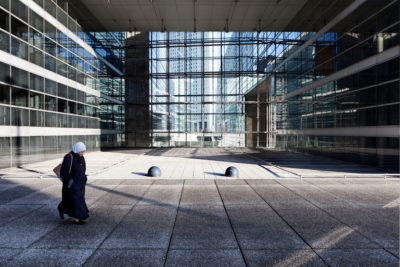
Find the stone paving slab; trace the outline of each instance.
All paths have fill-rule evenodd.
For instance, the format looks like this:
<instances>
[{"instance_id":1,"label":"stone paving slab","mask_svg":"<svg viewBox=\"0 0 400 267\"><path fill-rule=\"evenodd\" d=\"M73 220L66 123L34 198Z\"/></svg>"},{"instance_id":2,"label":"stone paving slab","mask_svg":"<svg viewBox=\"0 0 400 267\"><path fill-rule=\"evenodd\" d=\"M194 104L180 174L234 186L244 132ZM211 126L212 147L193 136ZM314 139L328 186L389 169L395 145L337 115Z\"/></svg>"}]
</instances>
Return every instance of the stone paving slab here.
<instances>
[{"instance_id":1,"label":"stone paving slab","mask_svg":"<svg viewBox=\"0 0 400 267\"><path fill-rule=\"evenodd\" d=\"M224 178L219 178L215 179L215 183L218 185L224 186L224 185L228 186L241 185L246 185L246 181L242 180L239 180L234 178L230 178L222 177Z\"/></svg>"},{"instance_id":2,"label":"stone paving slab","mask_svg":"<svg viewBox=\"0 0 400 267\"><path fill-rule=\"evenodd\" d=\"M128 248L131 249L162 249L166 250L168 248L169 242L177 210L177 206L175 209L170 206L142 205L136 205L129 213L119 224L104 242L101 247L109 249L115 248L122 249Z\"/></svg>"},{"instance_id":3,"label":"stone paving slab","mask_svg":"<svg viewBox=\"0 0 400 267\"><path fill-rule=\"evenodd\" d=\"M17 249L1 248L0 251L0 265L5 265L7 262L7 260L11 259L18 254L24 250L22 249Z\"/></svg>"},{"instance_id":4,"label":"stone paving slab","mask_svg":"<svg viewBox=\"0 0 400 267\"><path fill-rule=\"evenodd\" d=\"M358 196L355 200L352 194L344 198L339 196L341 195L326 189L319 186L315 187L311 187L306 184L298 186L288 186L288 188L309 201L317 205L322 208L333 208L340 209L344 211L347 209L356 209L362 211L362 215L369 216L368 220L374 217L378 217L381 219L386 219L390 221L398 222L398 218L393 218L393 211L388 208L382 208L387 201L379 203L376 199L372 199L368 197L362 197ZM342 192L347 190L347 186L346 189L342 188Z\"/></svg>"},{"instance_id":5,"label":"stone paving slab","mask_svg":"<svg viewBox=\"0 0 400 267\"><path fill-rule=\"evenodd\" d=\"M369 239L363 235L361 235L357 228L352 228L323 213L318 209L311 207L304 209L300 209L296 207L283 209L276 207L274 207L291 226L314 248L379 248L378 244L374 243Z\"/></svg>"},{"instance_id":6,"label":"stone paving slab","mask_svg":"<svg viewBox=\"0 0 400 267\"><path fill-rule=\"evenodd\" d=\"M140 201L139 205L146 205L173 206L177 209L179 202L180 198L182 189L182 185L152 185L149 190Z\"/></svg>"},{"instance_id":7,"label":"stone paving slab","mask_svg":"<svg viewBox=\"0 0 400 267\"><path fill-rule=\"evenodd\" d=\"M397 258L400 256L400 254L399 247L395 248L386 248L386 250ZM400 261L399 262L400 264Z\"/></svg>"},{"instance_id":8,"label":"stone paving slab","mask_svg":"<svg viewBox=\"0 0 400 267\"><path fill-rule=\"evenodd\" d=\"M84 225L82 226L73 224L71 220L66 220L60 225L37 242L33 244L33 248L60 248L71 249L75 248L86 249L94 249L99 246L106 237L110 234L114 227L118 224L131 208L129 205L97 206L94 207L96 211L90 213L94 213L90 218L90 224Z\"/></svg>"},{"instance_id":9,"label":"stone paving slab","mask_svg":"<svg viewBox=\"0 0 400 267\"><path fill-rule=\"evenodd\" d=\"M26 186L18 186L11 188L0 193L0 204L6 204L20 198L27 196L36 192L37 191L33 188L30 188Z\"/></svg>"},{"instance_id":10,"label":"stone paving slab","mask_svg":"<svg viewBox=\"0 0 400 267\"><path fill-rule=\"evenodd\" d=\"M369 185L363 188L358 185L346 184L346 190L344 190L335 186L328 186L321 183L317 186L332 194L337 196L342 197L362 205L365 203L368 204L384 205L388 203L388 201L398 200L400 202L400 185L382 185L377 187L373 185Z\"/></svg>"},{"instance_id":11,"label":"stone paving slab","mask_svg":"<svg viewBox=\"0 0 400 267\"><path fill-rule=\"evenodd\" d=\"M57 178L51 177L39 179L37 171L47 172L56 160L29 165L35 172L24 169L8 169L6 174L15 177L19 175L32 178L0 178L0 262L0 266L82 266L213 266L299 266L347 266L372 265L391 266L399 262L399 208L400 180L370 179L315 178L301 179L287 171L286 167L299 168L304 164L304 172L312 171L323 175L330 166L323 157L307 157L301 162L302 154L260 152L250 149L194 149L190 148L174 149L167 148L158 150L142 150L136 154L128 151L108 154L104 152L88 154L89 178L86 190L86 200L90 210L90 217L85 225L73 225L70 217L63 221L59 220L56 207L61 198L61 184ZM151 164L160 164L163 173L162 177L147 177L145 173ZM229 178L221 175L227 166L238 166L241 175L237 178ZM281 161L284 169L262 164L263 155L276 164ZM351 166L351 173L369 172L351 164L343 164L339 171ZM332 161L332 167L340 161ZM0 169L0 177L5 173Z\"/></svg>"},{"instance_id":12,"label":"stone paving slab","mask_svg":"<svg viewBox=\"0 0 400 267\"><path fill-rule=\"evenodd\" d=\"M270 188L264 187L261 189L254 189L260 193L260 194L272 207L290 225L313 247L318 248L332 247L345 248L377 248L377 244L371 244L370 240L362 236L358 232L330 216L325 212L286 189L287 188L282 189L280 193L284 192L287 194L276 195L274 196L274 201L270 201L272 193L278 191L276 188ZM287 197L288 193L291 197Z\"/></svg>"},{"instance_id":13,"label":"stone paving slab","mask_svg":"<svg viewBox=\"0 0 400 267\"><path fill-rule=\"evenodd\" d=\"M0 220L0 226L6 225L8 223L25 215L30 213L43 206L41 205L15 205L8 204L4 205L0 205L0 215L1 213Z\"/></svg>"},{"instance_id":14,"label":"stone paving slab","mask_svg":"<svg viewBox=\"0 0 400 267\"><path fill-rule=\"evenodd\" d=\"M9 182L11 183L4 183L6 182L1 183L0 181L0 192L3 191L11 189L18 186L18 184L16 184Z\"/></svg>"},{"instance_id":15,"label":"stone paving slab","mask_svg":"<svg viewBox=\"0 0 400 267\"><path fill-rule=\"evenodd\" d=\"M54 204L60 201L59 200L58 198L62 189L62 187L61 183L59 184L46 187L42 190L34 191L34 192L23 197L20 197L14 200L7 203L7 204L12 205L24 205L28 204L31 205L35 204L40 205L50 204L50 201ZM53 199L49 201L49 197Z\"/></svg>"},{"instance_id":16,"label":"stone paving slab","mask_svg":"<svg viewBox=\"0 0 400 267\"><path fill-rule=\"evenodd\" d=\"M213 186L215 185L215 181L212 179L187 179L189 180L185 180L185 186L188 185L202 185L206 186L210 185Z\"/></svg>"},{"instance_id":17,"label":"stone paving slab","mask_svg":"<svg viewBox=\"0 0 400 267\"><path fill-rule=\"evenodd\" d=\"M29 249L25 250L11 261L6 264L12 266L19 266L24 267L29 265L30 266L81 266L90 255L92 254L93 250L83 249Z\"/></svg>"},{"instance_id":18,"label":"stone paving slab","mask_svg":"<svg viewBox=\"0 0 400 267\"><path fill-rule=\"evenodd\" d=\"M149 185L153 184L156 180L154 179L148 178L146 179L129 179L125 180L120 184L123 185Z\"/></svg>"},{"instance_id":19,"label":"stone paving slab","mask_svg":"<svg viewBox=\"0 0 400 267\"><path fill-rule=\"evenodd\" d=\"M0 227L0 248L26 248L34 242L38 240L45 235L60 225L60 222L55 214L55 206L50 206L45 205L31 213L30 213L25 216L13 221L10 223Z\"/></svg>"},{"instance_id":20,"label":"stone paving slab","mask_svg":"<svg viewBox=\"0 0 400 267\"><path fill-rule=\"evenodd\" d=\"M316 252L331 266L385 266L389 267L391 266L395 267L399 266L399 260L387 252L381 249L360 249L356 250L348 249L340 249L318 250L317 248Z\"/></svg>"},{"instance_id":21,"label":"stone paving slab","mask_svg":"<svg viewBox=\"0 0 400 267\"><path fill-rule=\"evenodd\" d=\"M185 184L181 201L181 206L197 205L222 205L221 199L215 184L211 185L189 185Z\"/></svg>"},{"instance_id":22,"label":"stone paving slab","mask_svg":"<svg viewBox=\"0 0 400 267\"><path fill-rule=\"evenodd\" d=\"M248 266L283 266L287 267L296 266L327 266L321 258L311 249L272 249L268 250L244 250L244 253Z\"/></svg>"},{"instance_id":23,"label":"stone paving slab","mask_svg":"<svg viewBox=\"0 0 400 267\"><path fill-rule=\"evenodd\" d=\"M224 185L224 186L220 185L222 186L218 186L220 192L225 205L232 205L236 204L239 205L243 205L244 203L254 205L265 205L265 202L250 188L246 185L236 186L228 186Z\"/></svg>"},{"instance_id":24,"label":"stone paving slab","mask_svg":"<svg viewBox=\"0 0 400 267\"><path fill-rule=\"evenodd\" d=\"M102 267L115 266L119 266L123 267L128 266L159 267L162 267L164 263L165 259L166 250L162 249L98 249L90 258L85 264L85 266Z\"/></svg>"},{"instance_id":25,"label":"stone paving slab","mask_svg":"<svg viewBox=\"0 0 400 267\"><path fill-rule=\"evenodd\" d=\"M239 179L272 179L276 178L308 176L333 177L358 176L366 178L365 174L376 175L385 174L378 170L356 164L306 154L267 150L239 148L234 153L232 149L212 148L190 149L170 148L168 149L138 150L107 152L94 152L86 153L87 171L90 179L95 176L99 179L106 179L111 176L117 179L140 179L144 177L151 166L158 165L162 170L161 179L215 179L224 175L225 169L229 166L236 166L240 172ZM20 168L8 168L0 170L0 177L55 177L51 169L61 161L61 158L24 165ZM119 171L117 175L112 171L117 167Z\"/></svg>"},{"instance_id":26,"label":"stone paving slab","mask_svg":"<svg viewBox=\"0 0 400 267\"><path fill-rule=\"evenodd\" d=\"M238 248L238 246L227 216L223 207L221 206L206 206L202 205L198 206L183 207L179 209L171 242L171 249L177 249L227 249Z\"/></svg>"},{"instance_id":27,"label":"stone paving slab","mask_svg":"<svg viewBox=\"0 0 400 267\"><path fill-rule=\"evenodd\" d=\"M222 249L216 250L212 249L204 250L200 249L190 250L179 250L173 249L169 252L167 260L166 266L204 266L239 267L245 266L243 258L239 250L237 249Z\"/></svg>"},{"instance_id":28,"label":"stone paving slab","mask_svg":"<svg viewBox=\"0 0 400 267\"><path fill-rule=\"evenodd\" d=\"M133 205L137 202L140 201L142 195L146 192L149 187L149 185L138 185L134 186L122 185L117 185L119 186L114 187L112 191L105 196L100 199L96 204L99 205Z\"/></svg>"},{"instance_id":29,"label":"stone paving slab","mask_svg":"<svg viewBox=\"0 0 400 267\"><path fill-rule=\"evenodd\" d=\"M298 249L307 247L306 245L296 233L269 207L265 205L237 206L238 205L231 206L227 205L227 210L232 223L233 228L237 236L241 248L246 249Z\"/></svg>"}]
</instances>

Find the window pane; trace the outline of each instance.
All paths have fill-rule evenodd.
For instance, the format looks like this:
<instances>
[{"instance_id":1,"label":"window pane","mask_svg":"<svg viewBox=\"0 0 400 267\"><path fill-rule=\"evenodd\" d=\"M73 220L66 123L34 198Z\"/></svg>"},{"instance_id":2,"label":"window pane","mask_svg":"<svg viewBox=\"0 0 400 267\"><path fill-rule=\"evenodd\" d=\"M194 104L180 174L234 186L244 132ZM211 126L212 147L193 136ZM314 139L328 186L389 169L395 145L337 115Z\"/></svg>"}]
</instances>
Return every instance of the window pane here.
<instances>
[{"instance_id":1,"label":"window pane","mask_svg":"<svg viewBox=\"0 0 400 267\"><path fill-rule=\"evenodd\" d=\"M0 62L0 81L8 83L10 82L10 69L9 65L4 63Z\"/></svg>"},{"instance_id":2,"label":"window pane","mask_svg":"<svg viewBox=\"0 0 400 267\"><path fill-rule=\"evenodd\" d=\"M41 94L35 93L31 91L29 95L30 99L30 107L33 108L40 109L44 109L44 96Z\"/></svg>"},{"instance_id":3,"label":"window pane","mask_svg":"<svg viewBox=\"0 0 400 267\"><path fill-rule=\"evenodd\" d=\"M63 114L59 114L57 115L58 121L57 127L59 127L66 128L68 125L68 115Z\"/></svg>"},{"instance_id":4,"label":"window pane","mask_svg":"<svg viewBox=\"0 0 400 267\"><path fill-rule=\"evenodd\" d=\"M44 86L44 78L34 74L30 73L30 85L31 89L32 89L43 92Z\"/></svg>"},{"instance_id":5,"label":"window pane","mask_svg":"<svg viewBox=\"0 0 400 267\"><path fill-rule=\"evenodd\" d=\"M36 48L44 49L45 37L40 33L35 30L31 29L30 33L29 42L32 45L38 47Z\"/></svg>"},{"instance_id":6,"label":"window pane","mask_svg":"<svg viewBox=\"0 0 400 267\"><path fill-rule=\"evenodd\" d=\"M67 86L66 86L62 84L58 83L57 85L58 87L57 92L59 97L67 98Z\"/></svg>"},{"instance_id":7,"label":"window pane","mask_svg":"<svg viewBox=\"0 0 400 267\"><path fill-rule=\"evenodd\" d=\"M30 112L30 126L41 127L45 126L44 125L44 112L32 110Z\"/></svg>"},{"instance_id":8,"label":"window pane","mask_svg":"<svg viewBox=\"0 0 400 267\"><path fill-rule=\"evenodd\" d=\"M77 114L80 115L84 115L84 105L83 104L79 104L78 102L77 107Z\"/></svg>"},{"instance_id":9,"label":"window pane","mask_svg":"<svg viewBox=\"0 0 400 267\"><path fill-rule=\"evenodd\" d=\"M68 99L71 100L76 100L76 89L69 87L68 88Z\"/></svg>"},{"instance_id":10,"label":"window pane","mask_svg":"<svg viewBox=\"0 0 400 267\"><path fill-rule=\"evenodd\" d=\"M56 113L52 113L46 112L45 115L45 127L56 127L56 117L57 119Z\"/></svg>"},{"instance_id":11,"label":"window pane","mask_svg":"<svg viewBox=\"0 0 400 267\"><path fill-rule=\"evenodd\" d=\"M11 117L11 121L13 126L29 126L29 110L25 109L12 108Z\"/></svg>"},{"instance_id":12,"label":"window pane","mask_svg":"<svg viewBox=\"0 0 400 267\"><path fill-rule=\"evenodd\" d=\"M68 101L68 113L70 113L75 114L76 112L76 103L71 101Z\"/></svg>"},{"instance_id":13,"label":"window pane","mask_svg":"<svg viewBox=\"0 0 400 267\"><path fill-rule=\"evenodd\" d=\"M29 47L30 51L30 57L29 55L30 62L31 62L41 67L43 67L43 53L39 50L33 47Z\"/></svg>"},{"instance_id":14,"label":"window pane","mask_svg":"<svg viewBox=\"0 0 400 267\"><path fill-rule=\"evenodd\" d=\"M46 55L45 58L45 68L53 72L56 72L56 59L48 55Z\"/></svg>"},{"instance_id":15,"label":"window pane","mask_svg":"<svg viewBox=\"0 0 400 267\"><path fill-rule=\"evenodd\" d=\"M0 125L10 125L10 107L2 106L0 106Z\"/></svg>"},{"instance_id":16,"label":"window pane","mask_svg":"<svg viewBox=\"0 0 400 267\"><path fill-rule=\"evenodd\" d=\"M48 22L46 20L45 22L45 32L44 32L46 36L50 37L51 39L56 40L56 28Z\"/></svg>"},{"instance_id":17,"label":"window pane","mask_svg":"<svg viewBox=\"0 0 400 267\"><path fill-rule=\"evenodd\" d=\"M49 96L45 96L45 109L48 110L52 111L56 111L56 98Z\"/></svg>"},{"instance_id":18,"label":"window pane","mask_svg":"<svg viewBox=\"0 0 400 267\"><path fill-rule=\"evenodd\" d=\"M56 18L56 5L50 0L45 0L45 10L51 15L55 18Z\"/></svg>"},{"instance_id":19,"label":"window pane","mask_svg":"<svg viewBox=\"0 0 400 267\"><path fill-rule=\"evenodd\" d=\"M49 94L56 95L57 95L57 83L51 80L46 79L45 82L45 92Z\"/></svg>"},{"instance_id":20,"label":"window pane","mask_svg":"<svg viewBox=\"0 0 400 267\"><path fill-rule=\"evenodd\" d=\"M3 30L9 31L9 17L8 13L7 13L4 11L0 9L0 28L5 29Z\"/></svg>"},{"instance_id":21,"label":"window pane","mask_svg":"<svg viewBox=\"0 0 400 267\"><path fill-rule=\"evenodd\" d=\"M13 37L11 41L11 53L14 55L26 60L28 60L28 45L25 43Z\"/></svg>"},{"instance_id":22,"label":"window pane","mask_svg":"<svg viewBox=\"0 0 400 267\"><path fill-rule=\"evenodd\" d=\"M29 88L28 81L28 72L19 69L14 67L12 67L12 74L11 83L19 86Z\"/></svg>"},{"instance_id":23,"label":"window pane","mask_svg":"<svg viewBox=\"0 0 400 267\"><path fill-rule=\"evenodd\" d=\"M24 23L21 21L13 17L11 19L11 33L16 36L26 41L28 40L28 26Z\"/></svg>"},{"instance_id":24,"label":"window pane","mask_svg":"<svg viewBox=\"0 0 400 267\"><path fill-rule=\"evenodd\" d=\"M14 105L27 107L28 105L28 99L29 91L27 90L15 88L12 88L12 95L11 100L12 98L11 104Z\"/></svg>"},{"instance_id":25,"label":"window pane","mask_svg":"<svg viewBox=\"0 0 400 267\"><path fill-rule=\"evenodd\" d=\"M65 113L67 112L67 101L62 99L58 99L58 112L62 112Z\"/></svg>"},{"instance_id":26,"label":"window pane","mask_svg":"<svg viewBox=\"0 0 400 267\"><path fill-rule=\"evenodd\" d=\"M34 11L30 10L30 24L34 27L41 32L43 32L43 18L36 14Z\"/></svg>"},{"instance_id":27,"label":"window pane","mask_svg":"<svg viewBox=\"0 0 400 267\"><path fill-rule=\"evenodd\" d=\"M39 6L44 7L44 5L43 0L34 0Z\"/></svg>"},{"instance_id":28,"label":"window pane","mask_svg":"<svg viewBox=\"0 0 400 267\"><path fill-rule=\"evenodd\" d=\"M29 20L28 19L28 8L23 4L19 1L13 0L11 0L11 9L12 13L13 13L18 17L25 21Z\"/></svg>"},{"instance_id":29,"label":"window pane","mask_svg":"<svg viewBox=\"0 0 400 267\"><path fill-rule=\"evenodd\" d=\"M6 52L9 52L10 50L10 35L7 33L6 33L0 31L0 50L2 50Z\"/></svg>"},{"instance_id":30,"label":"window pane","mask_svg":"<svg viewBox=\"0 0 400 267\"><path fill-rule=\"evenodd\" d=\"M5 85L1 85L0 83L0 103L5 104L9 104L10 102L10 87Z\"/></svg>"},{"instance_id":31,"label":"window pane","mask_svg":"<svg viewBox=\"0 0 400 267\"><path fill-rule=\"evenodd\" d=\"M0 0L0 6L1 6L8 10L9 8L9 0Z\"/></svg>"}]
</instances>

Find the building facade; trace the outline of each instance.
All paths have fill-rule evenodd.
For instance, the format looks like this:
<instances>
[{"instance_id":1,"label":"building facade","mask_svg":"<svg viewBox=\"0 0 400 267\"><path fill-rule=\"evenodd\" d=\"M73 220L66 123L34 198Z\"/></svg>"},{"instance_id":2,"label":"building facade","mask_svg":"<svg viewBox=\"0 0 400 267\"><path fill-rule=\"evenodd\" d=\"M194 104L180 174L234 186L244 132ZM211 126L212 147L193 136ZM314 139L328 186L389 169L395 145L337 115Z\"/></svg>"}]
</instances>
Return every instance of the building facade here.
<instances>
[{"instance_id":1,"label":"building facade","mask_svg":"<svg viewBox=\"0 0 400 267\"><path fill-rule=\"evenodd\" d=\"M172 32L168 33L152 32L149 35L149 83L150 127L148 131L151 141L148 145L153 147L168 146L182 146L199 147L218 146L241 147L246 146L245 135L246 131L245 122L244 96L259 80L265 77L265 73L258 68L259 62L265 62L267 55L266 32Z\"/></svg>"},{"instance_id":2,"label":"building facade","mask_svg":"<svg viewBox=\"0 0 400 267\"><path fill-rule=\"evenodd\" d=\"M399 151L400 73L399 68L400 0L360 0L332 6L338 9L315 18L306 13L315 23L313 27L309 25L295 25L307 32L264 32L261 22L250 32L209 32L166 32L163 27L163 32L135 32L129 24L129 32L104 32L98 23L88 31L77 23L76 17L88 24L93 16L84 17L91 12L83 9L80 16L75 16L83 5L70 6L68 0L0 0L0 167L17 166L31 162L60 156L68 151L72 143L80 140L85 142L90 150L98 150L102 147L173 147L178 146L201 147L257 147L280 148L320 154L376 166L385 170L399 171ZM305 13L312 10L313 1L307 1L303 8ZM108 2L110 8L115 6Z\"/></svg>"},{"instance_id":3,"label":"building facade","mask_svg":"<svg viewBox=\"0 0 400 267\"><path fill-rule=\"evenodd\" d=\"M292 37L304 41L297 44L286 44L269 53L277 59L268 63L267 72L263 90L267 90L269 96L267 102L269 109L259 109L258 112L272 118L269 122L272 128L266 132L273 141L273 147L288 149L323 155L374 166L387 171L399 172L399 141L400 137L399 114L400 101L399 97L400 85L399 57L400 53L399 39L400 27L400 1L372 1L354 2L348 9L358 4L349 14L339 20L335 18L325 23L331 27L316 32L298 33ZM291 33L270 33L286 35ZM287 40L292 38L283 37ZM255 91L261 90L256 87Z\"/></svg>"},{"instance_id":4,"label":"building facade","mask_svg":"<svg viewBox=\"0 0 400 267\"><path fill-rule=\"evenodd\" d=\"M101 55L93 43L100 43L92 34L85 32L69 12L68 1L36 0L0 0L0 7L0 167L19 166L32 162L61 156L69 151L72 144L77 141L84 141L89 151L100 150L100 114L104 120L108 120L105 115L114 112L103 109L104 103L124 104L122 101L108 92L123 89L123 85L110 84L109 68L114 64Z\"/></svg>"}]
</instances>

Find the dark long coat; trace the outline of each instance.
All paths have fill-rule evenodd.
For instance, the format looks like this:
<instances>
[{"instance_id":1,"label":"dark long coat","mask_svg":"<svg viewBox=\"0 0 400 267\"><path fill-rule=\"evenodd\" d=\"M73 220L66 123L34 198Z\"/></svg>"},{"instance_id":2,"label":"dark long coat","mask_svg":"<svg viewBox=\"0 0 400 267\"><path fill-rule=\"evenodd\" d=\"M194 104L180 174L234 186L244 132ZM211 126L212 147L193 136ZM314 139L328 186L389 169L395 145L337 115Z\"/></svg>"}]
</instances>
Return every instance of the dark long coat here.
<instances>
[{"instance_id":1,"label":"dark long coat","mask_svg":"<svg viewBox=\"0 0 400 267\"><path fill-rule=\"evenodd\" d=\"M86 204L85 199L85 188L87 180L86 173L86 166L85 159L78 154L71 152L69 154L65 155L63 161L60 173L60 175L63 181L62 194L62 200L58 207L59 211L68 215L68 216L83 220L89 217L89 211ZM69 173L71 161L71 154L72 156L72 165L71 172Z\"/></svg>"}]
</instances>

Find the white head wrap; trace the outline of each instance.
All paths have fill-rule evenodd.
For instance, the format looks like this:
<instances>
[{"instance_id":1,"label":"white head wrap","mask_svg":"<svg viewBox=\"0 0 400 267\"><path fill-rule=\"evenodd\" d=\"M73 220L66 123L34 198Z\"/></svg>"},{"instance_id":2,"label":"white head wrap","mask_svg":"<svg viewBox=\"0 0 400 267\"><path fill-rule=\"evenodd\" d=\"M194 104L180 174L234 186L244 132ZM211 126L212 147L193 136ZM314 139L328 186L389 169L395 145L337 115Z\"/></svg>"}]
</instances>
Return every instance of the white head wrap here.
<instances>
[{"instance_id":1,"label":"white head wrap","mask_svg":"<svg viewBox=\"0 0 400 267\"><path fill-rule=\"evenodd\" d=\"M78 142L72 146L72 152L77 153L81 152L82 151L86 151L86 147L85 147L84 143L80 142Z\"/></svg>"}]
</instances>

